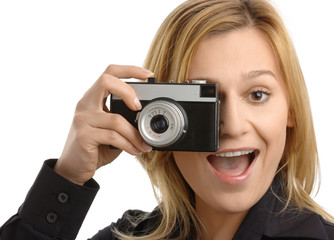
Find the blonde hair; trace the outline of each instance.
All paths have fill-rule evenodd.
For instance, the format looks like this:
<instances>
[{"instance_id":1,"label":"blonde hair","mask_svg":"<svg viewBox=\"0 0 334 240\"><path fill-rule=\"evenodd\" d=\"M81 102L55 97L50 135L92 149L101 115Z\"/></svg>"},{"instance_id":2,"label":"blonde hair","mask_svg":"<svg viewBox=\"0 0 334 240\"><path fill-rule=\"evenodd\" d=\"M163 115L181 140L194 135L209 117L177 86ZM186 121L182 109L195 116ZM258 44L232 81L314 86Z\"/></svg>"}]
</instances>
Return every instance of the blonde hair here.
<instances>
[{"instance_id":1,"label":"blonde hair","mask_svg":"<svg viewBox=\"0 0 334 240\"><path fill-rule=\"evenodd\" d=\"M282 20L272 5L267 0L188 0L173 11L162 24L155 37L148 54L144 67L153 71L159 81L168 81L172 79L179 82L186 80L192 58L199 44L204 37L211 34L227 33L234 30L249 27L258 29L265 33L273 48L285 80L289 95L290 103L290 112L294 120L294 127L287 129L287 136L285 148L278 171L282 174L285 180L282 184L285 194L285 210L288 205L296 206L297 210L308 209L323 216L327 219L333 221L333 218L314 202L310 195L320 174L315 134L308 95L304 79L294 47ZM139 159L149 175L157 197L162 217L160 225L149 235L140 237L132 237L125 234L119 234L126 239L164 239L176 229L179 229L180 238L200 236L200 223L194 207L194 194L177 167L171 152L154 152L141 155Z\"/></svg>"}]
</instances>

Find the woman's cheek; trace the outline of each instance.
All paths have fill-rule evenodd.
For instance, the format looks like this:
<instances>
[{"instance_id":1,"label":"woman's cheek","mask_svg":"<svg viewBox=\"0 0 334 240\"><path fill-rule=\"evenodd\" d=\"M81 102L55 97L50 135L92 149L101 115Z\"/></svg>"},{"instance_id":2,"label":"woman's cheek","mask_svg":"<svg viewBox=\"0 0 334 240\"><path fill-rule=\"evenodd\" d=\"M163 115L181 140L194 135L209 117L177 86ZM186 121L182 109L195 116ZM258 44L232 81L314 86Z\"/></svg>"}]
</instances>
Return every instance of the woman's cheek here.
<instances>
[{"instance_id":1,"label":"woman's cheek","mask_svg":"<svg viewBox=\"0 0 334 240\"><path fill-rule=\"evenodd\" d=\"M285 147L288 112L287 107L282 100L281 104L272 104L270 107L271 109L267 111L263 111L259 118L256 124L257 126L256 128L258 133L261 137L265 143L266 147L266 154L268 158L273 160L277 158L277 164L279 161L283 153Z\"/></svg>"}]
</instances>

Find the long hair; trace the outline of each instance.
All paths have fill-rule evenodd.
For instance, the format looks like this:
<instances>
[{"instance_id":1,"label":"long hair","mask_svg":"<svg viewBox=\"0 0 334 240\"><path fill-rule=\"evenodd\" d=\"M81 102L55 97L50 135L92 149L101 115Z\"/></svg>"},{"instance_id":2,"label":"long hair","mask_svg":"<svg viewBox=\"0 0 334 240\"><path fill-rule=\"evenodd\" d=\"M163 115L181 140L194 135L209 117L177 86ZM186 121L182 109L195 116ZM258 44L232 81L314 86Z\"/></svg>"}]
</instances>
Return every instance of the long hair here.
<instances>
[{"instance_id":1,"label":"long hair","mask_svg":"<svg viewBox=\"0 0 334 240\"><path fill-rule=\"evenodd\" d=\"M178 82L183 82L187 79L190 63L202 39L208 35L226 33L237 29L248 28L255 28L262 31L267 37L276 56L287 87L290 101L290 112L294 120L294 127L287 128L287 137L284 152L277 172L283 175L284 182L281 183L284 191L285 208L289 205L295 206L297 210L308 209L321 215L325 218L333 221L333 218L314 202L310 195L319 176L319 162L314 129L309 100L305 82L294 47L282 20L272 5L267 0L188 0L173 11L163 22L152 43L144 67L154 72L158 81L165 81L174 80ZM172 152L163 152L153 151L137 157L148 173L157 197L162 218L160 225L149 235L140 237L132 237L126 233L120 235L126 239L164 239L177 228L182 239L195 236L200 237L200 221L197 216L194 206L194 194L177 167Z\"/></svg>"}]
</instances>

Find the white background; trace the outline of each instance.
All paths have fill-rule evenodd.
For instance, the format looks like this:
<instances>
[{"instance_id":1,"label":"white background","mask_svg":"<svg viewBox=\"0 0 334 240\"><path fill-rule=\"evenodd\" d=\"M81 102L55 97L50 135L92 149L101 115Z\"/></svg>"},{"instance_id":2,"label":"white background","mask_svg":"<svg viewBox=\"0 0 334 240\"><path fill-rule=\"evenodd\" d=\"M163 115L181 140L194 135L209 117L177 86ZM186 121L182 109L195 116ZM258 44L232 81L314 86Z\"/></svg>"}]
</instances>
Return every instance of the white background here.
<instances>
[{"instance_id":1,"label":"white background","mask_svg":"<svg viewBox=\"0 0 334 240\"><path fill-rule=\"evenodd\" d=\"M0 210L0 225L17 211L45 159L59 157L69 129L76 103L110 63L123 64L142 65L152 39L157 29L168 13L183 1L179 0L162 1L158 0L134 0L110 1L66 0L48 1L0 0L0 7L0 179L1 187ZM273 3L280 11L295 44L308 87L311 100L322 170L322 185L319 193L315 199L331 213L334 214L333 199L334 166L333 149L334 122L333 103L334 79L333 75L334 37L333 31L334 15L334 5L332 0L277 0ZM148 178L142 168L132 156L124 154L114 162L96 173L95 178L102 186L88 214L77 239L86 239L119 218L125 210L133 208L151 211L156 204Z\"/></svg>"}]
</instances>

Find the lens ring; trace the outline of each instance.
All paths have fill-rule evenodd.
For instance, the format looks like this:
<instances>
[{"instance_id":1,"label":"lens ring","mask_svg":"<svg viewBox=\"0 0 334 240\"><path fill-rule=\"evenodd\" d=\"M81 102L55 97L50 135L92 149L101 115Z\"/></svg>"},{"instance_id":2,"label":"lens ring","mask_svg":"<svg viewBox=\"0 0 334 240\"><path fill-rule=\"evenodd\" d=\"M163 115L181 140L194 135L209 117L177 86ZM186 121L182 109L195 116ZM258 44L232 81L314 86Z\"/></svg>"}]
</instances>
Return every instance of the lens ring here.
<instances>
[{"instance_id":1,"label":"lens ring","mask_svg":"<svg viewBox=\"0 0 334 240\"><path fill-rule=\"evenodd\" d=\"M145 106L142 110L139 116L138 123L138 128L141 135L145 141L149 144L154 147L167 147L175 143L184 134L187 120L185 112L179 104L170 99L161 99L157 100L154 100ZM168 124L167 127L164 123L165 119ZM158 124L158 125L152 124L152 121Z\"/></svg>"}]
</instances>

